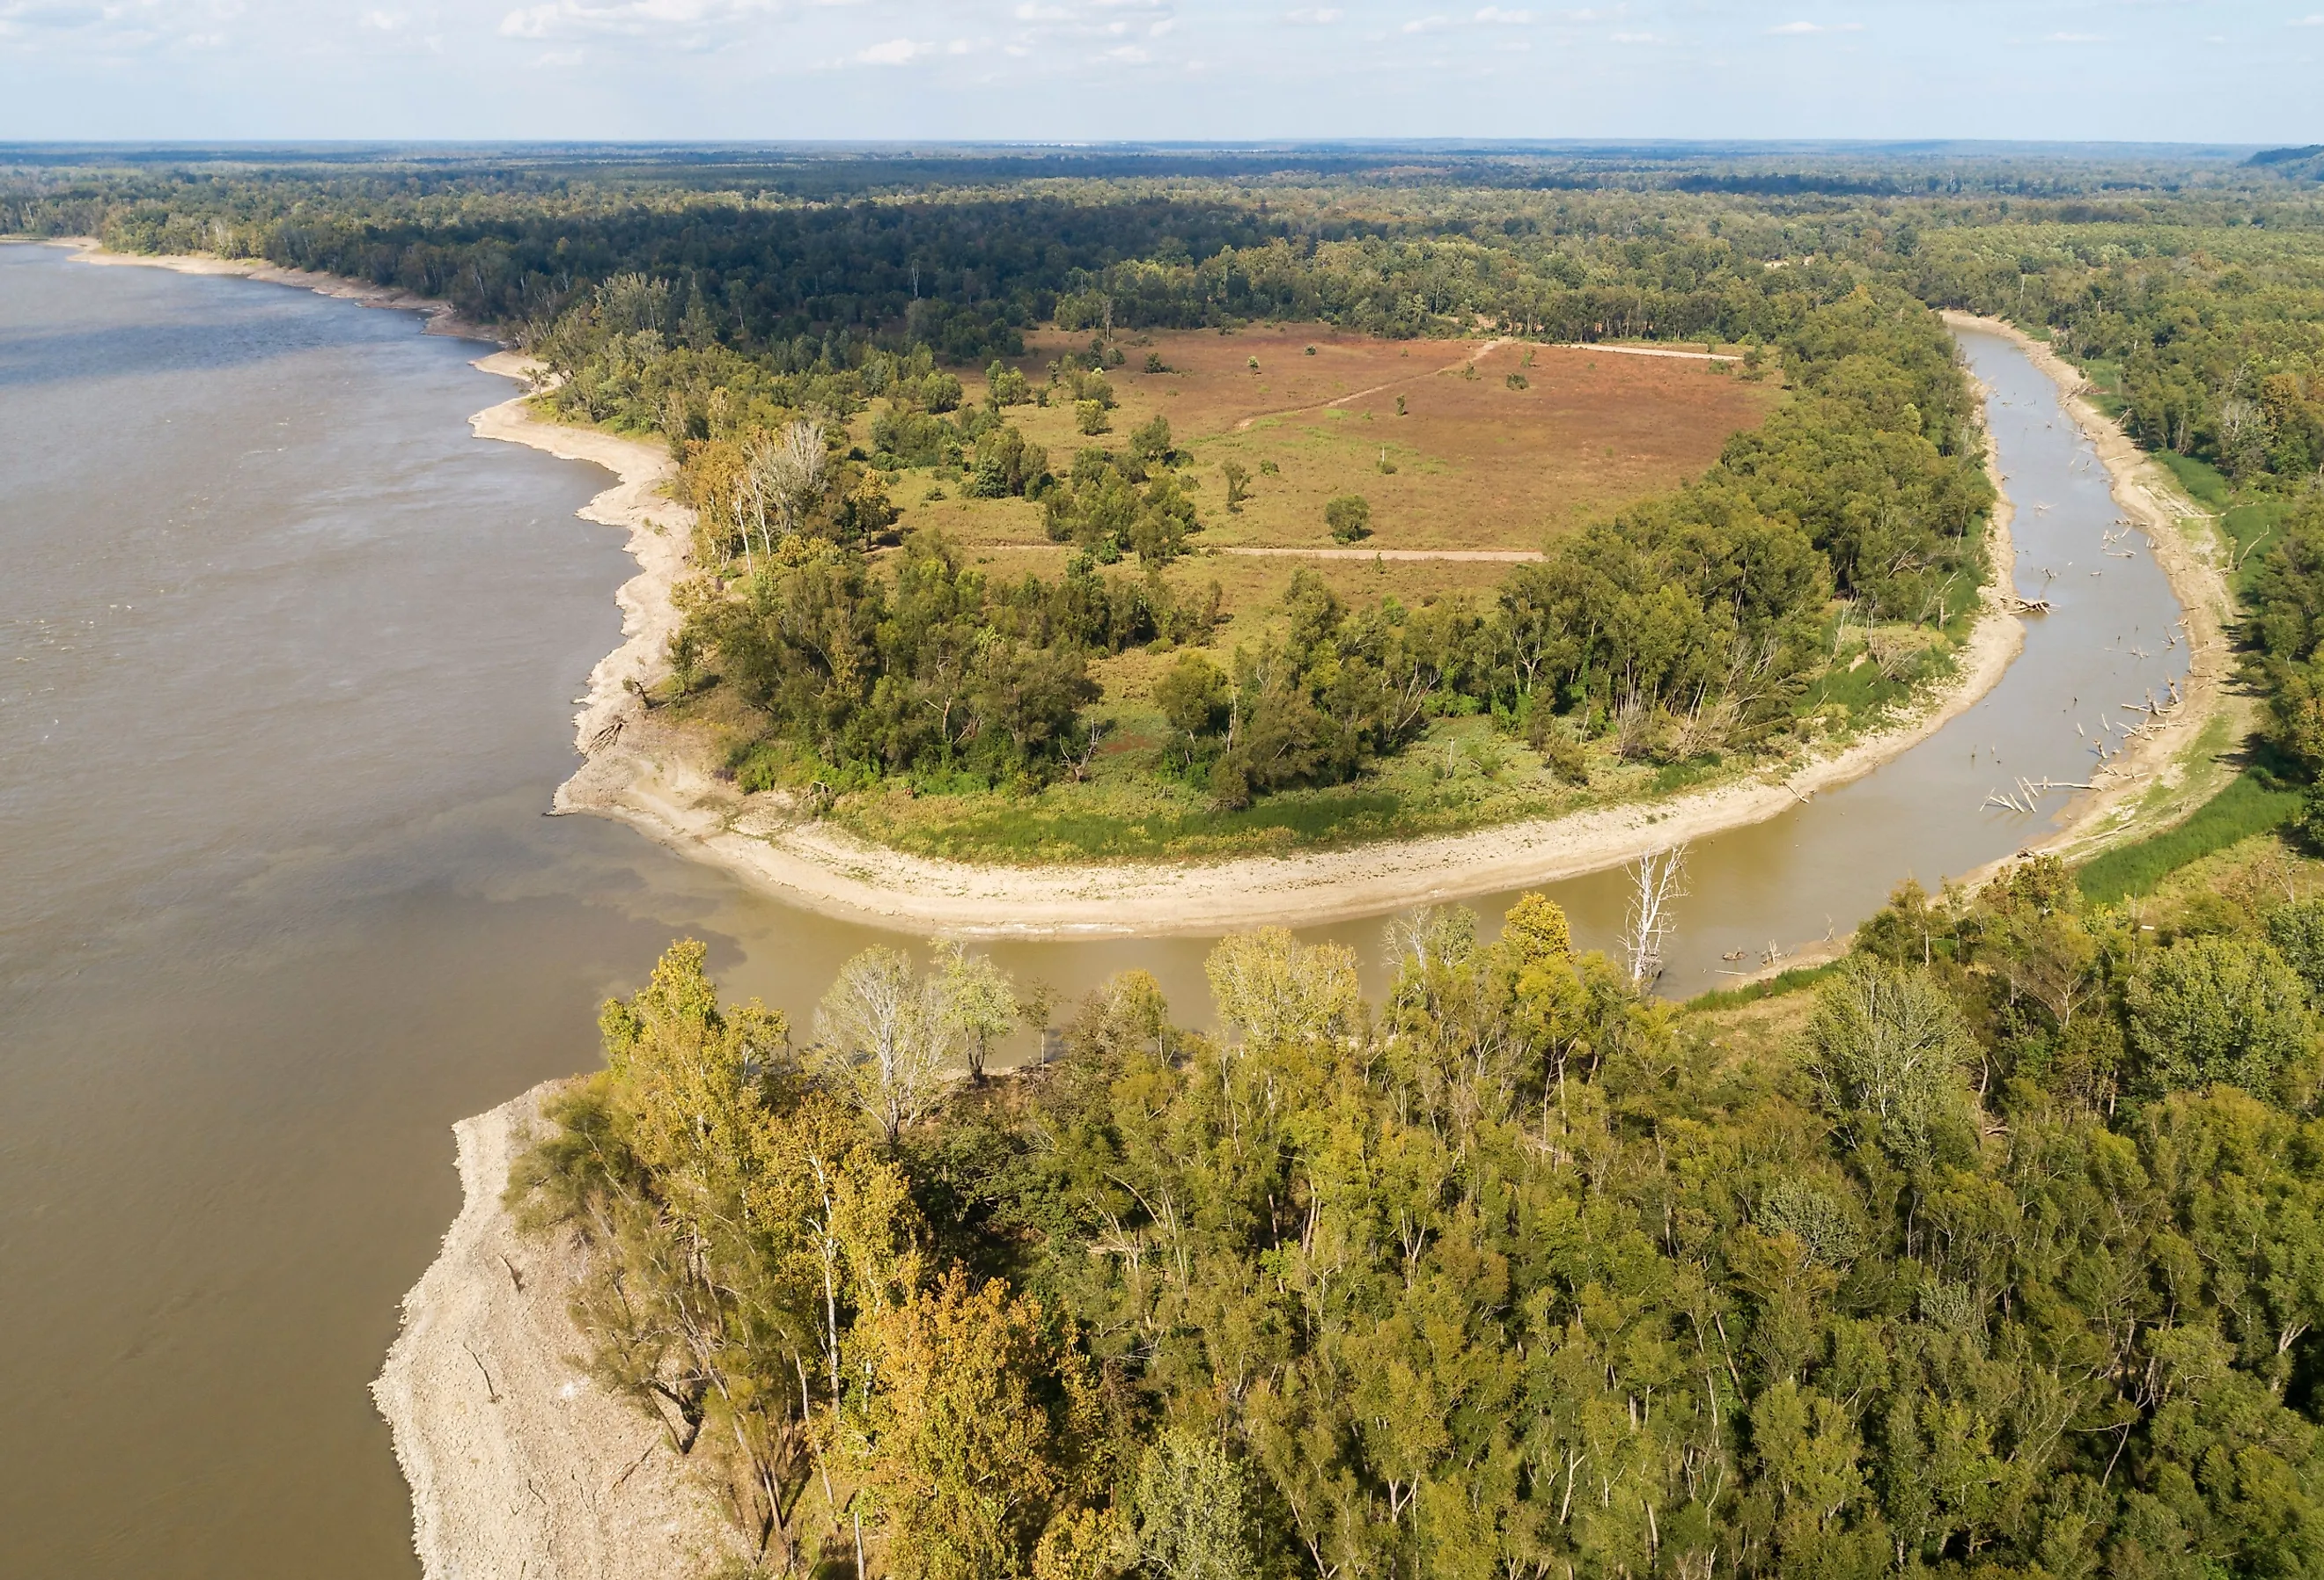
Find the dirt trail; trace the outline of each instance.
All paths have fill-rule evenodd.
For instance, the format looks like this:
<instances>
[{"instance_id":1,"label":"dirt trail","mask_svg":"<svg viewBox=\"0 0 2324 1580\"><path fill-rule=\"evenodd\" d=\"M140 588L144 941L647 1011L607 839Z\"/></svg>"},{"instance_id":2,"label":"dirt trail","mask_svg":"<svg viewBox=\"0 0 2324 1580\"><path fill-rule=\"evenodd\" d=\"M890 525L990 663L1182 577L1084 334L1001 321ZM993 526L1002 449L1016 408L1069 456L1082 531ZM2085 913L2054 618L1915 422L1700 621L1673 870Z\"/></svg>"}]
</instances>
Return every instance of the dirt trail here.
<instances>
[{"instance_id":1,"label":"dirt trail","mask_svg":"<svg viewBox=\"0 0 2324 1580\"><path fill-rule=\"evenodd\" d=\"M1741 363L1744 359L1734 355L1687 351L1655 347L1586 342L1582 343L1562 343L1555 348L1618 355L1706 361L1719 363Z\"/></svg>"},{"instance_id":2,"label":"dirt trail","mask_svg":"<svg viewBox=\"0 0 2324 1580\"><path fill-rule=\"evenodd\" d=\"M1418 383L1464 365L1474 365L1496 349L1513 343L1508 337L1488 340L1466 356L1428 371L1389 381L1319 402L1257 413L1240 420L1235 425L1235 431L1248 430L1256 421L1265 419L1293 416L1332 409L1405 385Z\"/></svg>"},{"instance_id":3,"label":"dirt trail","mask_svg":"<svg viewBox=\"0 0 2324 1580\"><path fill-rule=\"evenodd\" d=\"M1225 546L1202 550L1225 556L1260 558L1295 558L1341 560L1361 560L1520 563L1539 561L1547 558L1543 551L1520 550L1434 550L1342 547L1270 547ZM1040 541L982 543L979 549L1000 549L1012 551L1053 550L1061 553L1074 552L1075 544Z\"/></svg>"}]
</instances>

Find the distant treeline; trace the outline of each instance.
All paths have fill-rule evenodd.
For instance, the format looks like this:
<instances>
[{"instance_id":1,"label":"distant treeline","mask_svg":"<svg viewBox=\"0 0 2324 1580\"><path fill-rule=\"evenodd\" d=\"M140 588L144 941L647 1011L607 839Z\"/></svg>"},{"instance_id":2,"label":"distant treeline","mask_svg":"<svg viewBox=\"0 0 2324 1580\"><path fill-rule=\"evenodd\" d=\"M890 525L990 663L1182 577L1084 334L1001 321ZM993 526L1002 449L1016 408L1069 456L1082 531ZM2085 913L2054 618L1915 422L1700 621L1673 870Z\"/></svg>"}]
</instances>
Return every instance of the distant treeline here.
<instances>
[{"instance_id":1,"label":"distant treeline","mask_svg":"<svg viewBox=\"0 0 2324 1580\"><path fill-rule=\"evenodd\" d=\"M478 320L540 331L601 282L628 272L662 279L738 349L869 339L980 363L1055 314L1080 323L1110 297L1123 327L1204 325L1258 318L1323 319L1372 333L1463 333L1480 319L1562 338L1761 334L1748 283L1769 263L1874 264L1912 255L1920 232L2016 223L2236 224L2314 217L2274 175L2211 162L2072 161L2022 153L1574 151L1334 150L885 158L641 151L611 160L546 149L464 160L34 171L0 178L0 231L96 235L127 251L212 251L347 275L447 300Z\"/></svg>"}]
</instances>

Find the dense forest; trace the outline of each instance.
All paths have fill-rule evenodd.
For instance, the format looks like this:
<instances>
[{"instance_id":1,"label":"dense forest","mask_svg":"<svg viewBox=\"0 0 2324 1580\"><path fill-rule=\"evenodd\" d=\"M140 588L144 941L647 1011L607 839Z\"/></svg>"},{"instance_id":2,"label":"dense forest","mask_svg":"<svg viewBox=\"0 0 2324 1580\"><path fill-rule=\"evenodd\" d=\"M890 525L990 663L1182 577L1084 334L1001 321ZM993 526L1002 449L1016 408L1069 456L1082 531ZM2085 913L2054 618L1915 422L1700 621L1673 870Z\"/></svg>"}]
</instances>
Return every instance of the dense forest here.
<instances>
[{"instance_id":1,"label":"dense forest","mask_svg":"<svg viewBox=\"0 0 2324 1580\"><path fill-rule=\"evenodd\" d=\"M779 1014L719 1005L698 944L674 947L640 994L605 1006L606 1072L569 1090L510 1189L527 1222L592 1247L577 1309L597 1376L656 1416L709 1476L765 1569L940 1577L1665 1575L2313 1575L2324 1566L2324 1128L2316 1121L2324 901L2095 908L2046 860L2024 864L1973 900L1900 892L1780 1041L1739 1050L1716 1021L1642 999L1602 956L1575 954L1555 906L1526 898L1488 944L1466 910L1421 911L1388 928L1394 985L1368 1005L1350 952L1269 931L1228 938L1209 957L1212 1032L1188 1030L1143 972L1125 971L1069 1012L1057 1059L1001 1078L945 1079L1022 1013L1003 977L954 948L923 970L892 949L851 960L798 1040Z\"/></svg>"}]
</instances>

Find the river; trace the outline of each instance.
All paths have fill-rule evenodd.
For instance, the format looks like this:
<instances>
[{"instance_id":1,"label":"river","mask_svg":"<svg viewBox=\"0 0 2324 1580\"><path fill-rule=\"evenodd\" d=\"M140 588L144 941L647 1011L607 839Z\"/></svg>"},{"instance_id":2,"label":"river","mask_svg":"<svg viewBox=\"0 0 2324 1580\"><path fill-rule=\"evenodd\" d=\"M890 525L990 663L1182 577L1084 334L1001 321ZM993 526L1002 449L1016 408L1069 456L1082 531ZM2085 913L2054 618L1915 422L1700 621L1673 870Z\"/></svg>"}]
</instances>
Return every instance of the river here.
<instances>
[{"instance_id":1,"label":"river","mask_svg":"<svg viewBox=\"0 0 2324 1580\"><path fill-rule=\"evenodd\" d=\"M574 519L602 474L469 436L466 417L509 391L467 365L476 347L416 333L414 319L243 281L78 264L52 247L0 248L0 1575L410 1577L406 1494L366 1393L410 1286L458 1206L448 1124L595 1058L593 1012L680 932L705 938L726 990L806 1012L842 958L879 937L756 896L605 821L540 816L573 764L569 701L620 633L610 591L630 572L616 533ZM2056 602L1997 690L1895 764L1771 822L1697 845L1666 988L1714 986L1726 953L1849 929L1910 871L1930 882L2009 853L2043 820L1978 807L2016 777L2085 778L2080 736L2185 667L2163 640L2177 607L2150 557L2109 558L2107 485L2037 371L2001 340L1966 335L2020 510L2018 584ZM1154 969L1186 1019L1200 1019L1202 939L996 944L1000 963L1073 995L1130 964ZM1609 940L1623 901L1612 875L1558 886L1585 943ZM1379 927L1372 921L1312 932L1356 945L1379 985Z\"/></svg>"}]
</instances>

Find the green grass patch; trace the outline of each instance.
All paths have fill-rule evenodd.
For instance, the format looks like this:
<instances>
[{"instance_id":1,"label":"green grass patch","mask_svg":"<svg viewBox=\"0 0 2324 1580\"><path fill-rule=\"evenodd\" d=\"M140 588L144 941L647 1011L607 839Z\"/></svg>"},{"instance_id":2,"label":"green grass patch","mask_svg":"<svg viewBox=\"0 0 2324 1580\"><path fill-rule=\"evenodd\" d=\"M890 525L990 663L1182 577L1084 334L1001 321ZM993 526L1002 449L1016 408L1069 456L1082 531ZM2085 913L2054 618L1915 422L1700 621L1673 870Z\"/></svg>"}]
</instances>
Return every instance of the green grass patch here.
<instances>
[{"instance_id":1,"label":"green grass patch","mask_svg":"<svg viewBox=\"0 0 2324 1580\"><path fill-rule=\"evenodd\" d=\"M2094 407L2108 419L2118 419L2127 408L2122 391L2121 365L2116 362L2093 358L2081 362L2079 366L2089 386L2089 399Z\"/></svg>"},{"instance_id":2,"label":"green grass patch","mask_svg":"<svg viewBox=\"0 0 2324 1580\"><path fill-rule=\"evenodd\" d=\"M2154 451L2155 457L2170 470L2185 492L2193 499L2212 512L2226 512L2231 504L2231 487L2227 478L2215 467L2204 461L2168 450Z\"/></svg>"},{"instance_id":3,"label":"green grass patch","mask_svg":"<svg viewBox=\"0 0 2324 1580\"><path fill-rule=\"evenodd\" d=\"M2282 522L2293 508L2291 502L2279 499L2263 499L2233 506L2224 513L2221 524L2229 540L2238 571L2238 582L2274 544Z\"/></svg>"},{"instance_id":4,"label":"green grass patch","mask_svg":"<svg viewBox=\"0 0 2324 1580\"><path fill-rule=\"evenodd\" d=\"M1796 992L1812 986L1840 968L1845 959L1790 968L1766 980L1733 988L1713 990L1684 1002L1683 1008L1691 1012L1712 1012L1734 1008Z\"/></svg>"},{"instance_id":5,"label":"green grass patch","mask_svg":"<svg viewBox=\"0 0 2324 1580\"><path fill-rule=\"evenodd\" d=\"M2303 793L2263 771L2248 770L2240 774L2180 825L2142 840L2105 852L2078 870L2077 882L2083 895L2094 903L2107 904L2150 892L2174 870L2253 836L2271 832L2289 823L2301 809Z\"/></svg>"}]
</instances>

